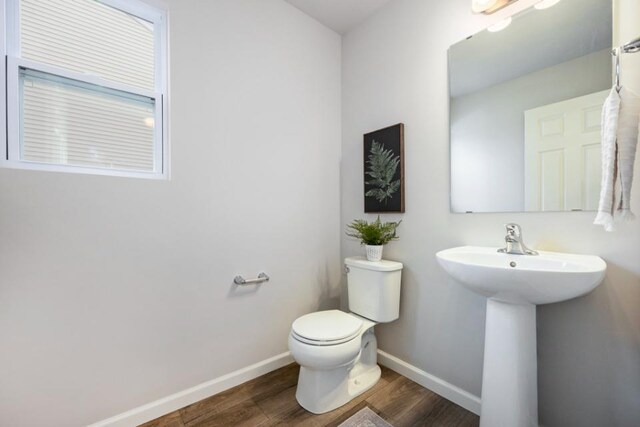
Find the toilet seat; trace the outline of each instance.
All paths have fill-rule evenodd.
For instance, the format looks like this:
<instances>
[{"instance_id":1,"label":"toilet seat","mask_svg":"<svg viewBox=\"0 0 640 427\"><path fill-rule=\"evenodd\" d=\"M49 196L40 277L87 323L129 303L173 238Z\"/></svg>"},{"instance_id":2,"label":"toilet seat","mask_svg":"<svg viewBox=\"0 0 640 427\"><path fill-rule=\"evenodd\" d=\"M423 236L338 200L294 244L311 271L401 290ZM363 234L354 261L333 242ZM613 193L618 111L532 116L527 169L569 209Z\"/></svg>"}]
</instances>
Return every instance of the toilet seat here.
<instances>
[{"instance_id":1,"label":"toilet seat","mask_svg":"<svg viewBox=\"0 0 640 427\"><path fill-rule=\"evenodd\" d=\"M363 326L363 321L357 317L338 310L328 310L308 314L300 317L293 322L292 329L292 336L297 340L307 344L318 346L327 346L341 344L350 341L359 335Z\"/></svg>"}]
</instances>

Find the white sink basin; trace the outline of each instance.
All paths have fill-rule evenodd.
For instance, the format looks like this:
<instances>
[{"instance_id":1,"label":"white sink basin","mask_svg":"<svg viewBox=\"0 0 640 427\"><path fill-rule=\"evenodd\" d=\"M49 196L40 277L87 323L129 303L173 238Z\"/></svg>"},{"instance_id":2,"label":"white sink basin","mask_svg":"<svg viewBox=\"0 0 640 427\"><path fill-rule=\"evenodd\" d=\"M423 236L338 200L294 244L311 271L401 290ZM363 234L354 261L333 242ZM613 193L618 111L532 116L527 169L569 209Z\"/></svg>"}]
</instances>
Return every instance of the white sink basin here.
<instances>
[{"instance_id":1,"label":"white sink basin","mask_svg":"<svg viewBox=\"0 0 640 427\"><path fill-rule=\"evenodd\" d=\"M565 254L539 251L539 255L514 255L497 252L497 248L467 246L443 250L436 254L438 261L451 277L474 292L487 297L481 413L480 427L525 427L538 426L537 388L536 305L563 301L583 295L594 289L604 278L606 263L598 256Z\"/></svg>"},{"instance_id":2,"label":"white sink basin","mask_svg":"<svg viewBox=\"0 0 640 427\"><path fill-rule=\"evenodd\" d=\"M467 246L443 250L436 254L438 261L449 275L474 292L498 301L514 303L544 304L558 302L574 298L588 293L600 283L606 271L606 264L599 256L568 254L540 251L538 256L498 253L496 248Z\"/></svg>"}]
</instances>

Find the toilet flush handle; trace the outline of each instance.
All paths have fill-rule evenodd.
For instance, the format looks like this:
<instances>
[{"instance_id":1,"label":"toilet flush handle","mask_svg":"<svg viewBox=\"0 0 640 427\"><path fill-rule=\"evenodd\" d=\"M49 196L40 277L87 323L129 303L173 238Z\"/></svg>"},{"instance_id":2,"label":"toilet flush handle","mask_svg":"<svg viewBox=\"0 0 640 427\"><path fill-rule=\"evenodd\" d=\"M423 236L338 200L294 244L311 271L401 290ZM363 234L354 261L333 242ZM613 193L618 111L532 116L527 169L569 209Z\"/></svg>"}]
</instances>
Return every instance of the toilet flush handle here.
<instances>
[{"instance_id":1,"label":"toilet flush handle","mask_svg":"<svg viewBox=\"0 0 640 427\"><path fill-rule=\"evenodd\" d=\"M350 272L350 268L346 265L345 264L344 269L345 274L348 274Z\"/></svg>"}]
</instances>

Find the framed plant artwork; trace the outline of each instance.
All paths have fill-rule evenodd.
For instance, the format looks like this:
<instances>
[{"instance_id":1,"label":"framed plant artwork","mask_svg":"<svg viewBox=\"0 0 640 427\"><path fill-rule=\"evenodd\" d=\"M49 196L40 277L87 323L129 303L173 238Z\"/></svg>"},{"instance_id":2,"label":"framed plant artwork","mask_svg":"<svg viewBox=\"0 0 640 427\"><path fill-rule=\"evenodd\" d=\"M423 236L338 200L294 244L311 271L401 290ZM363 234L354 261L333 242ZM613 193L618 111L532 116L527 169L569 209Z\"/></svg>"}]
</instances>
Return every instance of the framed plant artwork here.
<instances>
[{"instance_id":1,"label":"framed plant artwork","mask_svg":"<svg viewBox=\"0 0 640 427\"><path fill-rule=\"evenodd\" d=\"M401 123L396 125L365 134L364 139L364 213L401 213L405 212L404 187L404 125Z\"/></svg>"}]
</instances>

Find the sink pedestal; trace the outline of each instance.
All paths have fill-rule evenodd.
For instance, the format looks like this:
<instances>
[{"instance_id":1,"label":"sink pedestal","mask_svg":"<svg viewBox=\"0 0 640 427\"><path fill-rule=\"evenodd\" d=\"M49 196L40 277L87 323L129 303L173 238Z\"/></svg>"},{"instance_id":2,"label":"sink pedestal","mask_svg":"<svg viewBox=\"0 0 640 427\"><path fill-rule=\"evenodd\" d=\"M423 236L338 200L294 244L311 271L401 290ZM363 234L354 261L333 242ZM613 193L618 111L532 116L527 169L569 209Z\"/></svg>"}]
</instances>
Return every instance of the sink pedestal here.
<instances>
[{"instance_id":1,"label":"sink pedestal","mask_svg":"<svg viewBox=\"0 0 640 427\"><path fill-rule=\"evenodd\" d=\"M585 295L596 287L603 279L607 265L600 257L589 255L565 254L541 251L535 256L520 255L503 253L494 248L466 246L439 251L436 255L439 262L449 275L471 290L487 298L484 363L480 427L538 427L537 400L536 305L559 302Z\"/></svg>"},{"instance_id":2,"label":"sink pedestal","mask_svg":"<svg viewBox=\"0 0 640 427\"><path fill-rule=\"evenodd\" d=\"M538 427L537 400L537 365L536 342L536 305L508 303L488 299L487 303L481 412L480 427Z\"/></svg>"}]
</instances>

